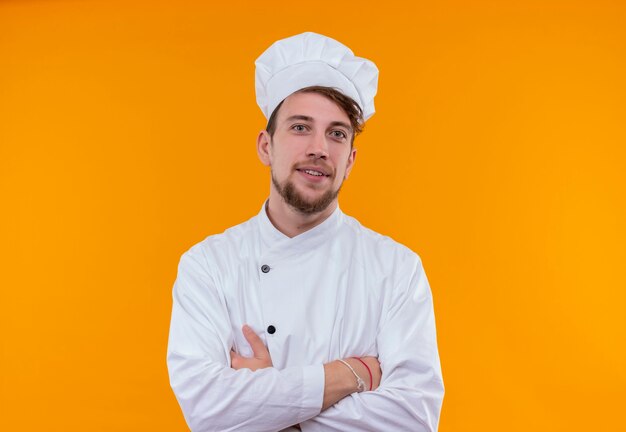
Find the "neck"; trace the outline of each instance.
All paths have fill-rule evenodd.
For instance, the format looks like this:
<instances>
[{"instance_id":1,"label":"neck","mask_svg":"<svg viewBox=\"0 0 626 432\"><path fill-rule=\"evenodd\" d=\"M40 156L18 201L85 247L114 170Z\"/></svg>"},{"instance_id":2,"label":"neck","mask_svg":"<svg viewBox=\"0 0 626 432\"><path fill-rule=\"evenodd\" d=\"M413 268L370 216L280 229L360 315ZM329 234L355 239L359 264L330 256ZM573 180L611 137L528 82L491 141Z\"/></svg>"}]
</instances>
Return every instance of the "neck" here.
<instances>
[{"instance_id":1,"label":"neck","mask_svg":"<svg viewBox=\"0 0 626 432\"><path fill-rule=\"evenodd\" d=\"M336 209L338 204L336 199L325 209L320 212L311 214L303 214L286 203L280 194L271 187L269 200L266 209L268 217L274 226L282 233L291 238L303 233L311 229L325 221Z\"/></svg>"}]
</instances>

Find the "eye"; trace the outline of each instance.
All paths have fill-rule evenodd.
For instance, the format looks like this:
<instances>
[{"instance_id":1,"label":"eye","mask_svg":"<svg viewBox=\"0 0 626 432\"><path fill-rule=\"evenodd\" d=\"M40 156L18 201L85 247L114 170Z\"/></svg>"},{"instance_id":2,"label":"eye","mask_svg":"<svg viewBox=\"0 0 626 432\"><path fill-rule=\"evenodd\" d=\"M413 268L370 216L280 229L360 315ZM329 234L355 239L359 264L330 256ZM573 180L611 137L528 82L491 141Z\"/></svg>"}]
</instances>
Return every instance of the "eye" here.
<instances>
[{"instance_id":1,"label":"eye","mask_svg":"<svg viewBox=\"0 0 626 432\"><path fill-rule=\"evenodd\" d=\"M347 138L347 134L344 132L340 130L335 130L331 132L331 133L334 138L345 139Z\"/></svg>"},{"instance_id":2,"label":"eye","mask_svg":"<svg viewBox=\"0 0 626 432\"><path fill-rule=\"evenodd\" d=\"M299 132L305 132L306 130L306 126L302 124L296 124L291 127L291 128L296 131Z\"/></svg>"}]
</instances>

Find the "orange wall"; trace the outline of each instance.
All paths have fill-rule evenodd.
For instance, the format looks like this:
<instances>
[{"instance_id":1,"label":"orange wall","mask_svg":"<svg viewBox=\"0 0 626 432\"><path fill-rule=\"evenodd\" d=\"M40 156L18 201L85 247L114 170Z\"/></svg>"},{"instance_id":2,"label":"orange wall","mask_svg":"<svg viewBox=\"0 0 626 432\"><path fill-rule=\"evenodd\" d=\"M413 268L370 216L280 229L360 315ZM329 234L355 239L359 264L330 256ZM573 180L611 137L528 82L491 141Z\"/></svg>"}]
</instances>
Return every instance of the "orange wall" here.
<instances>
[{"instance_id":1,"label":"orange wall","mask_svg":"<svg viewBox=\"0 0 626 432\"><path fill-rule=\"evenodd\" d=\"M179 256L193 244L257 213L268 191L268 173L255 157L255 135L265 124L254 98L254 59L274 40L309 30L325 33L375 61L381 70L377 112L356 144L359 150L355 171L341 194L342 209L366 225L406 244L421 254L433 289L446 394L439 431L616 431L625 426L622 414L626 391L626 168L626 25L626 4L621 1L385 1L375 7L363 2L224 2L108 1L4 1L0 3L0 431L184 431L184 421L168 384L165 357L172 288Z\"/></svg>"}]
</instances>

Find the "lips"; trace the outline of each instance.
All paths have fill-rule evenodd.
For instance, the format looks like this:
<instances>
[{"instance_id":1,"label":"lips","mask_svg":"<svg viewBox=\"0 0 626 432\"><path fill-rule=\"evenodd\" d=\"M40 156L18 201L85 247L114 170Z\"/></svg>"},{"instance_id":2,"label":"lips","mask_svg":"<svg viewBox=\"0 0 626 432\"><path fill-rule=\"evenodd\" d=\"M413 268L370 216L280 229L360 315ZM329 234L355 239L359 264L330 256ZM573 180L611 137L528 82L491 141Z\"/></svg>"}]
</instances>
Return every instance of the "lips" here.
<instances>
[{"instance_id":1,"label":"lips","mask_svg":"<svg viewBox=\"0 0 626 432\"><path fill-rule=\"evenodd\" d=\"M325 174L319 171L311 170L298 170L300 171L310 175L322 177L326 175Z\"/></svg>"},{"instance_id":2,"label":"lips","mask_svg":"<svg viewBox=\"0 0 626 432\"><path fill-rule=\"evenodd\" d=\"M296 170L307 174L312 176L321 177L330 177L329 173L331 170L322 167L316 166L300 166L302 167L297 167Z\"/></svg>"}]
</instances>

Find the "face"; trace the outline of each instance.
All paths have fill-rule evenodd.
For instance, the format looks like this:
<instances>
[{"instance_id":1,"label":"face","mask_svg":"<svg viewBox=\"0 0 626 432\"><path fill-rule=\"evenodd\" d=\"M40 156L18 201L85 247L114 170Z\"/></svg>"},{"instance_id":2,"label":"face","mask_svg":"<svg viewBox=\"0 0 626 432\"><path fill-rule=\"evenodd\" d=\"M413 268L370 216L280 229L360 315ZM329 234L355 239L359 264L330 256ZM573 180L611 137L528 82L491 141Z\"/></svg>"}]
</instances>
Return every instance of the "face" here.
<instances>
[{"instance_id":1,"label":"face","mask_svg":"<svg viewBox=\"0 0 626 432\"><path fill-rule=\"evenodd\" d=\"M348 176L352 168L356 154L356 149L351 148L352 130L347 114L331 100L317 93L294 93L285 99L278 113L275 132L273 138L265 131L261 132L258 139L258 153L263 163L271 167L272 183L272 193L280 195L292 207L302 213L309 214L321 212L334 202L343 182Z\"/></svg>"}]
</instances>

